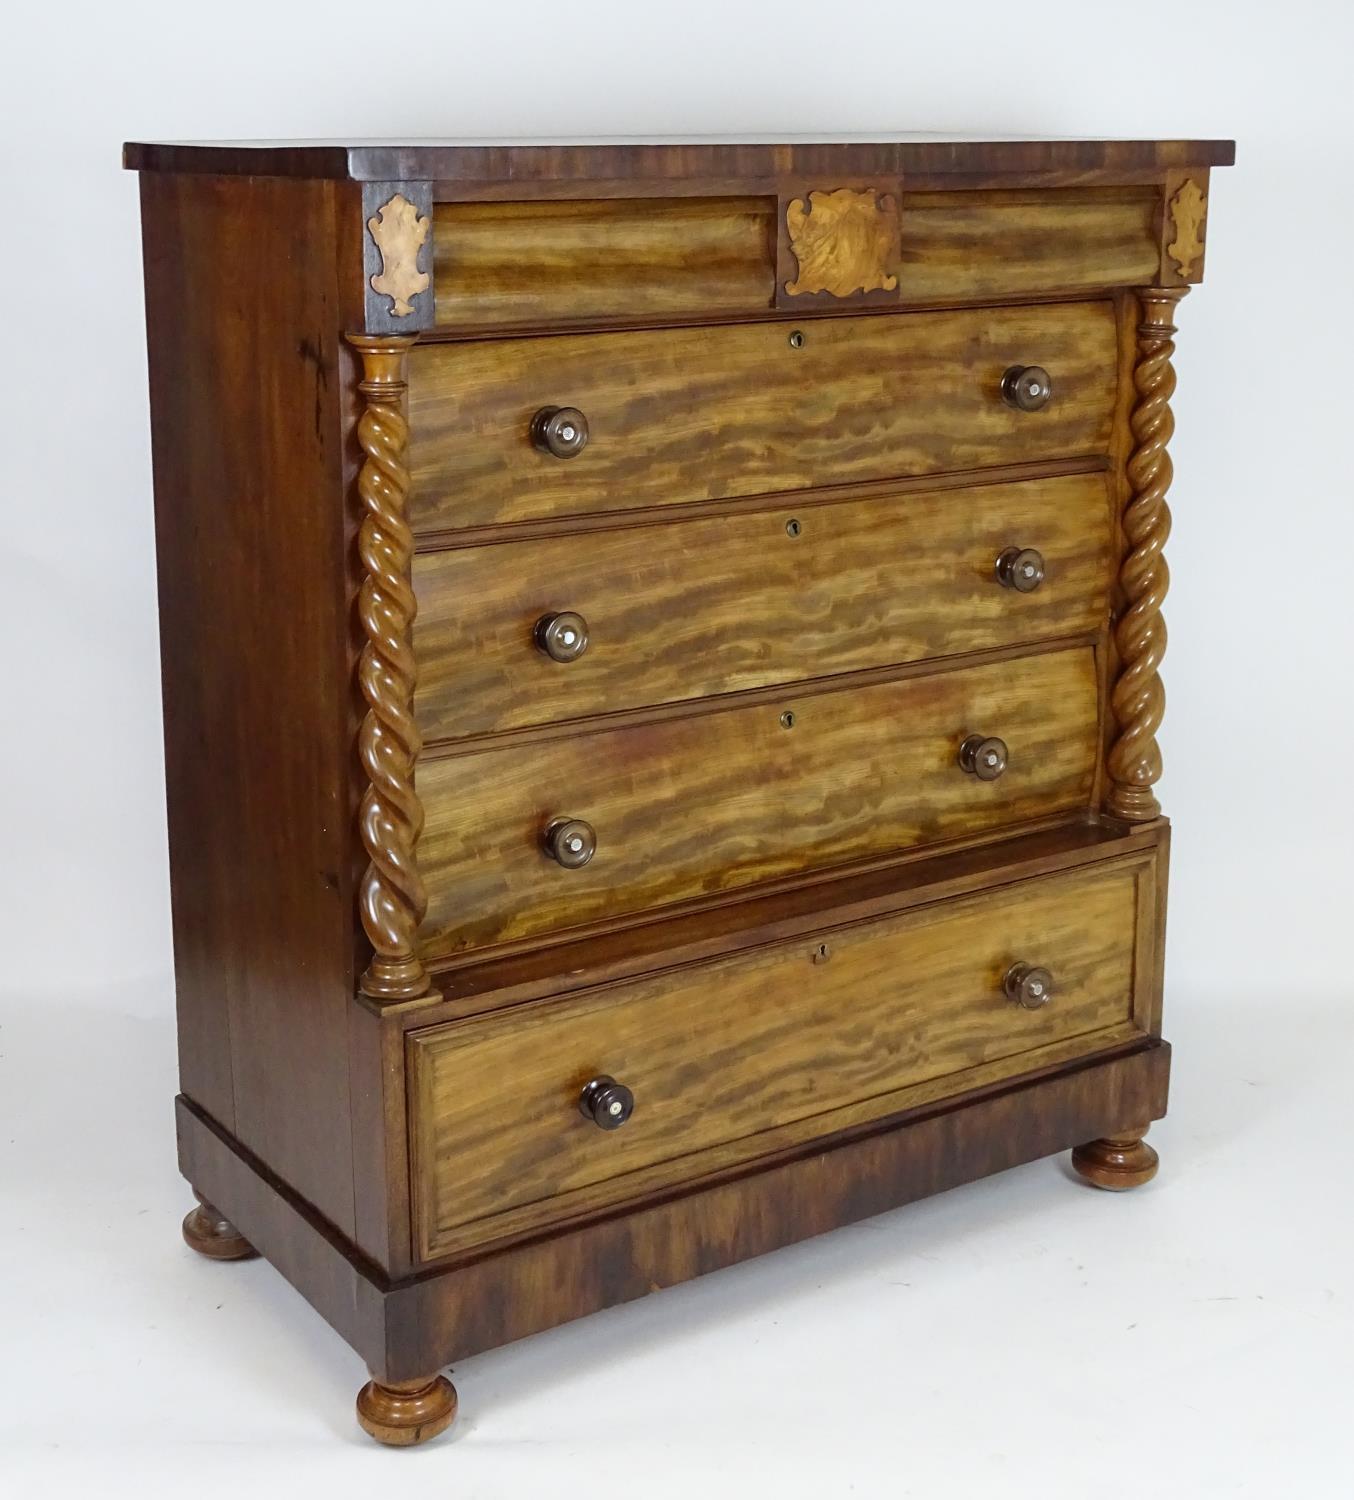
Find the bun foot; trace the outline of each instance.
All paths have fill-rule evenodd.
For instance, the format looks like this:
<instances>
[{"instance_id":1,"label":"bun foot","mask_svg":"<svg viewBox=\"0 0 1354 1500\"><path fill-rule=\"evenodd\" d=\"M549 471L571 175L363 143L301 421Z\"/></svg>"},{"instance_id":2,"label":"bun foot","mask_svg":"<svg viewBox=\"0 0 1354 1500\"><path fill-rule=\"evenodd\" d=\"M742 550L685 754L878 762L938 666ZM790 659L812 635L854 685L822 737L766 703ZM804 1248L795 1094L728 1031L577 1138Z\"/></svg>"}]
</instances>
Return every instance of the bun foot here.
<instances>
[{"instance_id":1,"label":"bun foot","mask_svg":"<svg viewBox=\"0 0 1354 1500\"><path fill-rule=\"evenodd\" d=\"M457 1412L458 1402L454 1385L444 1377L439 1375L425 1381L381 1383L373 1380L361 1389L356 1402L357 1418L363 1429L378 1442L394 1446L410 1446L420 1444L437 1436L451 1424Z\"/></svg>"},{"instance_id":2,"label":"bun foot","mask_svg":"<svg viewBox=\"0 0 1354 1500\"><path fill-rule=\"evenodd\" d=\"M195 1194L200 1204L185 1217L182 1226L184 1240L192 1249L207 1257L220 1260L235 1260L255 1257L258 1252L220 1212L199 1194Z\"/></svg>"},{"instance_id":3,"label":"bun foot","mask_svg":"<svg viewBox=\"0 0 1354 1500\"><path fill-rule=\"evenodd\" d=\"M1072 1166L1084 1179L1097 1187L1114 1191L1121 1191L1137 1187L1151 1180L1157 1174L1159 1163L1158 1153L1143 1140L1148 1128L1143 1126L1119 1135L1099 1139L1075 1148L1072 1153Z\"/></svg>"}]
</instances>

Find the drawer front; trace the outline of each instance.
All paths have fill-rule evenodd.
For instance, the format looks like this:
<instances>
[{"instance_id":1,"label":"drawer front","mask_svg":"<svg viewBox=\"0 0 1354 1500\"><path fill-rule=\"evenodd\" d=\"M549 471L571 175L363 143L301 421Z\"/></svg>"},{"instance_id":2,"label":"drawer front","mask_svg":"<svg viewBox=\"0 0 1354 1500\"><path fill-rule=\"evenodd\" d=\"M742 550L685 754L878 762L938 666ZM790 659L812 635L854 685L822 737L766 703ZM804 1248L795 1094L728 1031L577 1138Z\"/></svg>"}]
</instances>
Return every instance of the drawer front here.
<instances>
[{"instance_id":1,"label":"drawer front","mask_svg":"<svg viewBox=\"0 0 1354 1500\"><path fill-rule=\"evenodd\" d=\"M1116 327L1110 302L806 319L798 327L803 347L792 347L793 328L783 322L416 346L410 361L412 520L422 533L576 513L606 512L1025 461L1107 452L1116 384ZM588 444L572 457L558 458L533 446L531 430L537 412L567 407L581 409L589 427ZM1041 365L1051 373L1054 397L1039 411L1020 412L1001 399L1001 376L1015 365Z\"/></svg>"},{"instance_id":2,"label":"drawer front","mask_svg":"<svg viewBox=\"0 0 1354 1500\"><path fill-rule=\"evenodd\" d=\"M416 775L427 818L419 853L430 902L420 941L431 958L616 917L781 877L1073 810L1089 803L1097 752L1097 685L1093 649L1078 647L864 687L786 693L782 698L633 727L558 736L538 743L423 760ZM543 853L543 834L554 819L583 819L596 830L597 854L582 868L567 869ZM1009 767L997 780L981 781L958 766L958 746L971 733L1001 737L1009 745Z\"/></svg>"},{"instance_id":3,"label":"drawer front","mask_svg":"<svg viewBox=\"0 0 1354 1500\"><path fill-rule=\"evenodd\" d=\"M777 203L774 197L437 203L433 210L437 323L463 328L603 320L765 313L772 306L776 277ZM899 194L903 228L898 294L903 304L950 298L996 298L1149 284L1160 277L1159 190L1148 186L1128 189L936 191Z\"/></svg>"},{"instance_id":4,"label":"drawer front","mask_svg":"<svg viewBox=\"0 0 1354 1500\"><path fill-rule=\"evenodd\" d=\"M416 711L426 740L456 738L947 655L1085 634L1104 624L1110 575L1111 508L1103 476L1096 474L775 510L437 552L416 557L418 688ZM589 636L585 654L562 664L533 643L536 624L563 610L583 615ZM1012 548L1035 548L1044 556L1045 580L1031 593L1000 585L994 565L999 553Z\"/></svg>"},{"instance_id":5,"label":"drawer front","mask_svg":"<svg viewBox=\"0 0 1354 1500\"><path fill-rule=\"evenodd\" d=\"M768 312L773 299L775 251L774 198L673 198L565 201L439 203L433 207L437 323L487 326L618 317L637 318Z\"/></svg>"},{"instance_id":6,"label":"drawer front","mask_svg":"<svg viewBox=\"0 0 1354 1500\"><path fill-rule=\"evenodd\" d=\"M613 987L414 1033L409 1040L416 1240L425 1259L636 1196L935 1098L1125 1041L1148 1024L1153 909L1153 865L1138 859L1043 879ZM578 1109L583 1086L608 1074L634 1092L634 1113L619 1129L601 1130ZM1032 1010L1008 998L1003 978L1018 963L1043 967L1052 974L1052 999Z\"/></svg>"}]
</instances>

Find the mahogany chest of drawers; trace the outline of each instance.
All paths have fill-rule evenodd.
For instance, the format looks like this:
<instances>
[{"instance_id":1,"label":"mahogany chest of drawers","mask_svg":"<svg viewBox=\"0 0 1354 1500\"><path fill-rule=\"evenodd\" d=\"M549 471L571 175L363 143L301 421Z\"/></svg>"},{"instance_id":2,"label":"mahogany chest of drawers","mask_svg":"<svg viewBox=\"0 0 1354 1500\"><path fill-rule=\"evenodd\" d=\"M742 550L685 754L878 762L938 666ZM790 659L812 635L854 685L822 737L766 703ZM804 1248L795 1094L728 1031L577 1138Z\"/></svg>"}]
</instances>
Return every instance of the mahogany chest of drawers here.
<instances>
[{"instance_id":1,"label":"mahogany chest of drawers","mask_svg":"<svg viewBox=\"0 0 1354 1500\"><path fill-rule=\"evenodd\" d=\"M1091 1183L1129 1188L1157 1169L1143 1134L1167 1106L1161 992L1168 831L1157 801L1174 312L1202 271L1210 168L1232 161L1230 142L949 142L130 146L142 193L181 1071L179 1158L202 1203L184 1223L190 1245L220 1259L261 1252L360 1353L371 1369L358 1417L383 1442L416 1443L448 1425L456 1397L440 1371L455 1359L1016 1163L1068 1149Z\"/></svg>"}]
</instances>

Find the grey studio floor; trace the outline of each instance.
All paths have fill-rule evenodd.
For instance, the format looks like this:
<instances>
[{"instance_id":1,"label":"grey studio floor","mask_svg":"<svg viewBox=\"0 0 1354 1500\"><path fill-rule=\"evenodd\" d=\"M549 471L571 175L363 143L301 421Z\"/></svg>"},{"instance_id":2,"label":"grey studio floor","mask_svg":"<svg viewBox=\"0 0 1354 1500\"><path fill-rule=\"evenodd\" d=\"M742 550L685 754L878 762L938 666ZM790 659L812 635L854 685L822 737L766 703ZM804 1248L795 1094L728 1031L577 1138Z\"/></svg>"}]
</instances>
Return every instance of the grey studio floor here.
<instances>
[{"instance_id":1,"label":"grey studio floor","mask_svg":"<svg viewBox=\"0 0 1354 1500\"><path fill-rule=\"evenodd\" d=\"M1169 1004L1176 1053L1171 1116L1152 1132L1164 1164L1156 1183L1119 1196L1080 1186L1059 1158L1028 1166L467 1362L455 1372L463 1413L452 1433L425 1448L394 1453L371 1445L351 1418L360 1362L266 1263L210 1264L185 1249L177 1229L190 1196L175 1172L170 1104L174 1071L170 997L141 994L94 1011L17 1009L0 1028L2 1370L0 1494L373 1495L389 1484L458 1497L535 1496L1006 1496L1295 1496L1310 1500L1354 1494L1354 1207L1350 1116L1354 1005L1282 999L1226 1006L1174 993Z\"/></svg>"}]
</instances>

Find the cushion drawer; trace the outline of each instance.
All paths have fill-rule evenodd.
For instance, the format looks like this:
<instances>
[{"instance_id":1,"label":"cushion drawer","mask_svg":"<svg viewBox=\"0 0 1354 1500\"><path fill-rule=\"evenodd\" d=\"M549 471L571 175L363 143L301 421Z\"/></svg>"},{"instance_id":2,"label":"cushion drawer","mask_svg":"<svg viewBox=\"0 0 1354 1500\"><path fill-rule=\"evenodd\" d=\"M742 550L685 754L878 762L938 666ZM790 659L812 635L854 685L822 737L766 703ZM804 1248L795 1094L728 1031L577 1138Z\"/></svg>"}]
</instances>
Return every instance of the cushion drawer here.
<instances>
[{"instance_id":1,"label":"cushion drawer","mask_svg":"<svg viewBox=\"0 0 1354 1500\"><path fill-rule=\"evenodd\" d=\"M1103 475L1090 474L749 513L434 552L416 557L418 687L417 714L426 740L456 738L946 655L1086 634L1105 623L1110 573L1110 504ZM533 646L537 621L563 609L582 613L590 631L587 652L567 665L553 661ZM1047 577L1031 594L999 586L993 566L998 553L1010 546L1034 546L1045 558Z\"/></svg>"},{"instance_id":2,"label":"cushion drawer","mask_svg":"<svg viewBox=\"0 0 1354 1500\"><path fill-rule=\"evenodd\" d=\"M638 726L555 735L535 743L423 759L416 776L426 815L419 859L430 901L420 941L433 959L473 947L530 937L777 878L1078 809L1089 804L1097 753L1097 681L1093 649L1087 645L859 687L790 691L773 701L727 706ZM544 829L556 818L583 818L596 830L597 853L583 868L565 869L541 852ZM985 783L959 769L956 751L966 735L974 732L1004 738L1011 754L1006 774Z\"/></svg>"},{"instance_id":3,"label":"cushion drawer","mask_svg":"<svg viewBox=\"0 0 1354 1500\"><path fill-rule=\"evenodd\" d=\"M754 197L436 203L433 210L437 323L461 328L505 326L613 318L680 317L765 313L773 305L776 277L777 199ZM1153 185L1132 188L903 192L899 197L903 225L898 295L904 304L941 299L1002 298L1149 284L1160 276L1159 192Z\"/></svg>"},{"instance_id":4,"label":"cushion drawer","mask_svg":"<svg viewBox=\"0 0 1354 1500\"><path fill-rule=\"evenodd\" d=\"M1060 457L1107 452L1117 382L1115 317L1108 300L1081 303L804 319L798 349L785 322L420 345L412 351L410 369L412 521L423 533L577 513L605 512ZM537 450L529 437L533 415L544 408L578 407L589 421L590 440L578 455L563 460ZM1018 412L1000 397L1001 376L1012 365L1040 364L1052 374L1054 398L1039 412Z\"/></svg>"},{"instance_id":5,"label":"cushion drawer","mask_svg":"<svg viewBox=\"0 0 1354 1500\"><path fill-rule=\"evenodd\" d=\"M1137 961L1138 945L1150 942L1155 899L1151 859L1138 858L1037 880L632 981L414 1033L408 1040L416 1243L426 1259L665 1187L938 1097L1122 1042L1150 1024L1150 964ZM634 1092L634 1115L618 1130L600 1130L577 1107L585 1083L609 1073ZM1011 1001L1002 986L1009 967L1024 962L1047 968L1053 976L1053 998L1035 1010Z\"/></svg>"}]
</instances>

